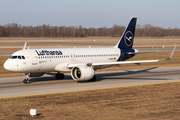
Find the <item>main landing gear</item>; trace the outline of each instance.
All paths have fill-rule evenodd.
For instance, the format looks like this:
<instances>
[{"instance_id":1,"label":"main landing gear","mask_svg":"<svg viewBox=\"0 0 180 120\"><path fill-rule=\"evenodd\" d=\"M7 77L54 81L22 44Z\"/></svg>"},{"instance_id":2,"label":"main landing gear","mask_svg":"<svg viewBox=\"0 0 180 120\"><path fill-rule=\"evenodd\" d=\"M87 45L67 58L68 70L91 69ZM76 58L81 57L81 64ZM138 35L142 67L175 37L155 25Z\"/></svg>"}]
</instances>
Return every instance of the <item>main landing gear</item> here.
<instances>
[{"instance_id":1,"label":"main landing gear","mask_svg":"<svg viewBox=\"0 0 180 120\"><path fill-rule=\"evenodd\" d=\"M59 72L55 75L56 80L57 79L64 79L64 74Z\"/></svg>"}]
</instances>

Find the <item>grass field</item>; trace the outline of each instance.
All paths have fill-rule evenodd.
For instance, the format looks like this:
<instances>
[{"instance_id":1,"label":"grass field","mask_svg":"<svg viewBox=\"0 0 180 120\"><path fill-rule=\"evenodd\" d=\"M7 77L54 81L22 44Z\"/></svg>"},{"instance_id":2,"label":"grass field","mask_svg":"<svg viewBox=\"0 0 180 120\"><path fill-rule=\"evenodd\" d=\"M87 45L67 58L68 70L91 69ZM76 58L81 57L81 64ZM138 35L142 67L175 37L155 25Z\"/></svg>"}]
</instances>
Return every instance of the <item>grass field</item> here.
<instances>
[{"instance_id":1,"label":"grass field","mask_svg":"<svg viewBox=\"0 0 180 120\"><path fill-rule=\"evenodd\" d=\"M135 120L133 119L140 120L148 119L151 120L176 120L180 119L180 82L175 82L173 83L158 84L152 85L148 85L129 87L124 87L105 89L74 92L61 93L57 94L51 94L35 96L23 97L0 99L0 111L1 109L0 116L1 120L14 119L20 119L27 120L34 119L29 115L30 109L37 109L38 116L34 118L38 119L47 120L79 120L81 119L90 120L94 119L99 120Z\"/></svg>"}]
</instances>

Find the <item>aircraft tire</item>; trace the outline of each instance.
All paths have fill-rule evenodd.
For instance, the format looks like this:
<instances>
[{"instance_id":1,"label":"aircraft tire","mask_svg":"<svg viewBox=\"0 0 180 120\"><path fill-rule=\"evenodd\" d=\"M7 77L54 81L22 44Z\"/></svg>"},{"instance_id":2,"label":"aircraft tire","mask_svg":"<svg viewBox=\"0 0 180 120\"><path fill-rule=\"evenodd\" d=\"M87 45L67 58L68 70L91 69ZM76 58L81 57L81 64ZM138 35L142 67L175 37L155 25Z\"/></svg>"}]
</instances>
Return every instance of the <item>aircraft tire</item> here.
<instances>
[{"instance_id":1,"label":"aircraft tire","mask_svg":"<svg viewBox=\"0 0 180 120\"><path fill-rule=\"evenodd\" d=\"M26 78L25 80L24 78L23 83L26 84L27 82Z\"/></svg>"},{"instance_id":2,"label":"aircraft tire","mask_svg":"<svg viewBox=\"0 0 180 120\"><path fill-rule=\"evenodd\" d=\"M58 73L55 75L56 79L64 79L64 74L62 73Z\"/></svg>"},{"instance_id":3,"label":"aircraft tire","mask_svg":"<svg viewBox=\"0 0 180 120\"><path fill-rule=\"evenodd\" d=\"M28 84L32 82L28 79L25 79L23 80L24 84Z\"/></svg>"},{"instance_id":4,"label":"aircraft tire","mask_svg":"<svg viewBox=\"0 0 180 120\"><path fill-rule=\"evenodd\" d=\"M64 79L64 74L62 72L60 75L60 79Z\"/></svg>"},{"instance_id":5,"label":"aircraft tire","mask_svg":"<svg viewBox=\"0 0 180 120\"><path fill-rule=\"evenodd\" d=\"M31 81L27 79L26 82L27 84L31 83Z\"/></svg>"}]
</instances>

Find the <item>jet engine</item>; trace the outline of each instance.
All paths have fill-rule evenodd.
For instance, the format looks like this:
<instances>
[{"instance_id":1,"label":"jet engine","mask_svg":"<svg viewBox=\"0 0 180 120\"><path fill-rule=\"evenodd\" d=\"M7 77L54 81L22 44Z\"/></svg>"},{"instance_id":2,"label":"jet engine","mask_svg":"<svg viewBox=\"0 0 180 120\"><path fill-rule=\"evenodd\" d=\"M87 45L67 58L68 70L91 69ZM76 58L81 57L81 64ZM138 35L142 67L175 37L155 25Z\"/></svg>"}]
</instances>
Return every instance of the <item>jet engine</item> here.
<instances>
[{"instance_id":1,"label":"jet engine","mask_svg":"<svg viewBox=\"0 0 180 120\"><path fill-rule=\"evenodd\" d=\"M94 71L92 67L84 66L77 66L73 68L71 72L71 75L74 80L78 81L82 81L91 80L94 76Z\"/></svg>"}]
</instances>

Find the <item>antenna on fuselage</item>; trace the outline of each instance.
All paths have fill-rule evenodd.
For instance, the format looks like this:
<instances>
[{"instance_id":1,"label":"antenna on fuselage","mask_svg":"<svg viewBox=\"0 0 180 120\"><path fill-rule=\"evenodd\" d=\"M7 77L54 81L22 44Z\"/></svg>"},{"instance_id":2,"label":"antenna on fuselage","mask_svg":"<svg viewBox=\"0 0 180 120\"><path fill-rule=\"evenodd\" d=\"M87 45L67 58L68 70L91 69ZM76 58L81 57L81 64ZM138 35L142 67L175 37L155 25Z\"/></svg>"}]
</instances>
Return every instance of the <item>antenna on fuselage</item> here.
<instances>
[{"instance_id":1,"label":"antenna on fuselage","mask_svg":"<svg viewBox=\"0 0 180 120\"><path fill-rule=\"evenodd\" d=\"M26 49L27 42L26 41L22 49L22 50Z\"/></svg>"}]
</instances>

